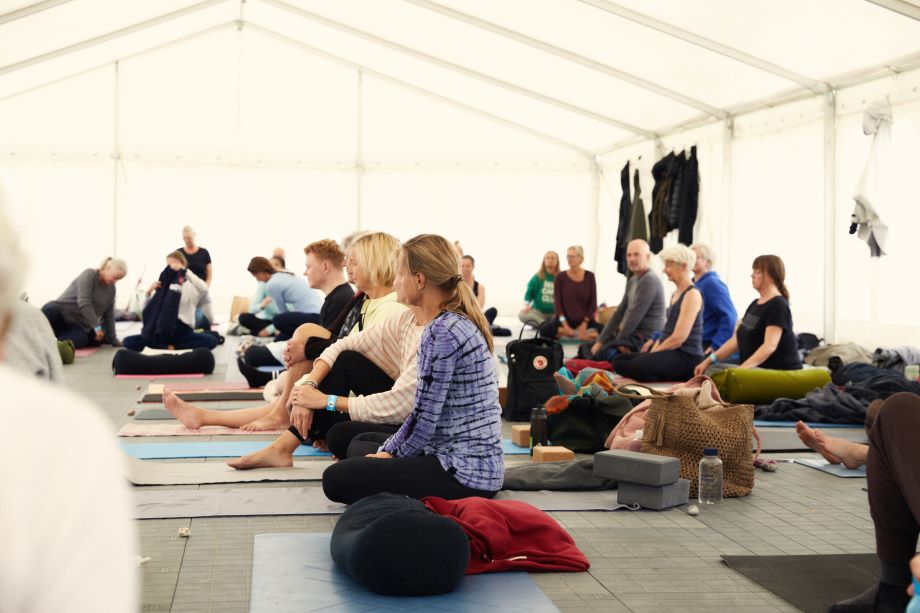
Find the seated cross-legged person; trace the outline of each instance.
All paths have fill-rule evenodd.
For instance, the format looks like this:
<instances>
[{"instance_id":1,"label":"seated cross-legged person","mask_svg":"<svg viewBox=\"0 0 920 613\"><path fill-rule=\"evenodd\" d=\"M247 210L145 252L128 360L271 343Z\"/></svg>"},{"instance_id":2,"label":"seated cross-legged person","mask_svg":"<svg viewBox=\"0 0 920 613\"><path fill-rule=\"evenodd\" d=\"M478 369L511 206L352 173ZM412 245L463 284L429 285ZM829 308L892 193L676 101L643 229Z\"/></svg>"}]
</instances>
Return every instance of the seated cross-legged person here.
<instances>
[{"instance_id":1,"label":"seated cross-legged person","mask_svg":"<svg viewBox=\"0 0 920 613\"><path fill-rule=\"evenodd\" d=\"M148 291L148 300L143 312L143 326L141 334L129 336L124 339L124 347L136 351L141 351L146 347L161 349L184 349L203 348L212 349L219 344L218 337L213 334L194 332L196 306L200 304L202 295L208 291L206 283L187 267L187 262L181 250L169 254L166 259L167 266L161 273L159 279L151 285Z\"/></svg>"},{"instance_id":2,"label":"seated cross-legged person","mask_svg":"<svg viewBox=\"0 0 920 613\"><path fill-rule=\"evenodd\" d=\"M662 284L657 276L650 268L651 251L647 242L641 239L635 239L628 244L626 254L628 268L632 274L627 281L624 295L614 315L607 323L595 343L582 345L579 349L579 355L584 358L599 360L610 360L618 354L639 350L651 338L661 330L665 320L665 302Z\"/></svg>"},{"instance_id":3,"label":"seated cross-legged person","mask_svg":"<svg viewBox=\"0 0 920 613\"><path fill-rule=\"evenodd\" d=\"M295 329L303 323L319 323L319 314L322 304L322 300L318 292L310 288L304 280L290 272L277 270L266 257L257 256L251 259L247 269L257 280L266 283L266 290L278 313L271 322L278 331L278 340L287 340L291 338ZM257 333L258 329L248 326L246 321L256 327L261 324L248 319L242 323Z\"/></svg>"},{"instance_id":4,"label":"seated cross-legged person","mask_svg":"<svg viewBox=\"0 0 920 613\"><path fill-rule=\"evenodd\" d=\"M66 289L59 298L44 305L41 310L49 321L58 340L71 340L76 348L99 345L104 341L114 346L120 345L116 335L114 313L115 291L115 283L126 275L127 269L125 262L121 259L107 258L98 269L87 268Z\"/></svg>"},{"instance_id":5,"label":"seated cross-legged person","mask_svg":"<svg viewBox=\"0 0 920 613\"><path fill-rule=\"evenodd\" d=\"M623 353L614 358L612 363L615 373L641 381L684 381L692 378L695 366L703 356L702 339L702 295L692 282L691 277L695 254L690 248L679 244L661 251L660 256L665 263L664 271L668 278L676 287L667 312L667 318L661 337L654 341L648 340L640 353Z\"/></svg>"},{"instance_id":6,"label":"seated cross-legged person","mask_svg":"<svg viewBox=\"0 0 920 613\"><path fill-rule=\"evenodd\" d=\"M398 239L384 233L369 233L361 236L351 245L347 259L349 277L361 292L329 330L314 324L304 324L296 330L294 338L288 342L284 352L286 364L289 368L284 377L284 387L280 396L273 401L257 407L235 410L221 410L205 409L179 399L177 395L169 391L164 394L165 407L187 427L194 429L206 425L220 425L251 430L273 430L290 426L288 405L297 380L312 371L314 360L335 340L353 336L364 330L371 330L389 318L405 310L405 306L396 301L392 285L395 271L393 254L399 245Z\"/></svg>"},{"instance_id":7,"label":"seated cross-legged person","mask_svg":"<svg viewBox=\"0 0 920 613\"><path fill-rule=\"evenodd\" d=\"M759 295L749 306L736 329L734 336L718 349L697 365L694 373L701 374L715 364L738 352L740 361L739 368L760 368L783 370L794 370L803 368L794 331L792 316L788 301L789 293L784 284L785 272L783 261L776 255L760 255L752 263L752 285Z\"/></svg>"},{"instance_id":8,"label":"seated cross-legged person","mask_svg":"<svg viewBox=\"0 0 920 613\"><path fill-rule=\"evenodd\" d=\"M559 271L559 255L554 251L548 251L544 256L540 269L533 276L528 283L524 298L525 303L518 315L522 323L537 327L547 322L553 318L555 305L554 300L554 286L555 278Z\"/></svg>"},{"instance_id":9,"label":"seated cross-legged person","mask_svg":"<svg viewBox=\"0 0 920 613\"><path fill-rule=\"evenodd\" d=\"M320 310L318 327L330 331L342 312L346 310L354 296L354 292L345 279L343 270L345 255L334 240L325 239L309 244L304 250L306 257L306 275L311 288L322 291L326 297ZM262 387L271 380L271 374L257 370L259 366L283 366L282 362L275 355L283 352L284 347L279 345L274 354L271 348L260 345L253 345L246 350L238 361L238 367L251 387ZM241 322L245 325L252 322L241 315Z\"/></svg>"},{"instance_id":10,"label":"seated cross-legged person","mask_svg":"<svg viewBox=\"0 0 920 613\"><path fill-rule=\"evenodd\" d=\"M577 245L567 248L567 260L569 268L556 276L554 283L554 318L540 326L540 335L550 338L560 337L569 339L592 340L597 337L598 331L603 327L596 322L597 300L596 280L593 272L583 269L584 252L582 247Z\"/></svg>"},{"instance_id":11,"label":"seated cross-legged person","mask_svg":"<svg viewBox=\"0 0 920 613\"><path fill-rule=\"evenodd\" d=\"M712 249L704 244L695 244L690 247L696 255L696 262L694 266L694 283L703 295L704 306L703 319L703 344L705 355L717 350L733 336L737 321L737 313L725 283L712 268L714 257Z\"/></svg>"},{"instance_id":12,"label":"seated cross-legged person","mask_svg":"<svg viewBox=\"0 0 920 613\"><path fill-rule=\"evenodd\" d=\"M373 424L368 430L380 432L394 432L410 412L417 383L417 374L415 360L422 328L417 322L417 310L409 309L372 328L341 340L329 346L313 363L312 372L294 388L290 397L290 428L265 449L226 463L237 469L292 466L294 451L302 444L310 442L323 449L330 428L353 417L359 421ZM336 457L346 457L348 441L344 441L345 450L331 449Z\"/></svg>"},{"instance_id":13,"label":"seated cross-legged person","mask_svg":"<svg viewBox=\"0 0 920 613\"><path fill-rule=\"evenodd\" d=\"M433 235L420 235L404 243L399 255L396 284L398 296L417 312L418 323L425 326L417 354L418 384L411 413L396 433L384 439L377 452L365 457L348 457L325 470L322 487L329 499L349 504L383 491L414 497L435 496L452 499L474 496L491 497L502 487L504 468L497 375L492 357L492 345L489 327L471 292L458 273L458 258L446 239ZM315 413L295 410L291 422L302 432L308 428Z\"/></svg>"}]
</instances>

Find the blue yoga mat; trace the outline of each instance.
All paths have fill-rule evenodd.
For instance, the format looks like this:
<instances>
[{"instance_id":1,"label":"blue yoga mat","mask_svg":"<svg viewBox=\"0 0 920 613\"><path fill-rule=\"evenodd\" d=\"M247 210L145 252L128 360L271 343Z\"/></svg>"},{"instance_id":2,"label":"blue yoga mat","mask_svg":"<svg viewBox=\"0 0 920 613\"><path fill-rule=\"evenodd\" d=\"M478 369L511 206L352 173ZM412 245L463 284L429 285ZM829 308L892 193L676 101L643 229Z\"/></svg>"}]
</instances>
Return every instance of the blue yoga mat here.
<instances>
[{"instance_id":1,"label":"blue yoga mat","mask_svg":"<svg viewBox=\"0 0 920 613\"><path fill-rule=\"evenodd\" d=\"M466 576L454 592L437 596L409 597L381 596L365 590L360 584L335 566L330 555L330 533L303 534L288 533L284 534L259 534L254 537L250 613L301 613L315 611L352 611L447 612L518 611L530 613L554 612L558 610L526 572L497 573Z\"/></svg>"},{"instance_id":2,"label":"blue yoga mat","mask_svg":"<svg viewBox=\"0 0 920 613\"><path fill-rule=\"evenodd\" d=\"M797 421L781 421L759 420L754 420L754 426L759 428L762 427L784 427L795 428ZM825 423L805 422L809 427L814 428L826 429L835 428L849 428L853 429L864 428L863 424L839 424Z\"/></svg>"},{"instance_id":3,"label":"blue yoga mat","mask_svg":"<svg viewBox=\"0 0 920 613\"><path fill-rule=\"evenodd\" d=\"M268 373L272 373L284 371L286 367L282 365L273 366L269 365L264 366L259 366L255 368L262 372Z\"/></svg>"},{"instance_id":4,"label":"blue yoga mat","mask_svg":"<svg viewBox=\"0 0 920 613\"><path fill-rule=\"evenodd\" d=\"M135 458L142 459L208 458L229 458L242 456L265 448L270 443L266 441L211 441L209 442L177 443L157 443L135 444L122 443L122 447L127 454ZM310 446L301 445L294 453L294 457L315 456L331 457L329 452L320 451Z\"/></svg>"},{"instance_id":5,"label":"blue yoga mat","mask_svg":"<svg viewBox=\"0 0 920 613\"><path fill-rule=\"evenodd\" d=\"M229 458L242 456L263 449L269 444L265 441L209 441L211 442L171 443L146 443L136 444L122 443L122 447L127 454L138 459L212 458ZM311 446L301 445L294 453L294 457L318 456L323 457L330 457L330 453L317 450ZM529 453L529 449L515 446L509 440L503 439L502 446L504 453L510 455L519 455Z\"/></svg>"},{"instance_id":6,"label":"blue yoga mat","mask_svg":"<svg viewBox=\"0 0 920 613\"><path fill-rule=\"evenodd\" d=\"M821 471L838 477L849 478L866 478L867 475L866 466L864 465L856 469L849 469L840 464L829 464L826 460L798 459L794 461L801 465L816 469Z\"/></svg>"}]
</instances>

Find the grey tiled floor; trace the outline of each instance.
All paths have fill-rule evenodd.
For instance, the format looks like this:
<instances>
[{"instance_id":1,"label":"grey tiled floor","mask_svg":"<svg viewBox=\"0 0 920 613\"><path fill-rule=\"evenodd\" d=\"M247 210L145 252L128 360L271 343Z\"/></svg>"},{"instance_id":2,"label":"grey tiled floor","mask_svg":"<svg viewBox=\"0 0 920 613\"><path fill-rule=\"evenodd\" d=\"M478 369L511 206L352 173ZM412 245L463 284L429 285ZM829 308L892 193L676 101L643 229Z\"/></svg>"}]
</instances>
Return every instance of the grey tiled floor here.
<instances>
[{"instance_id":1,"label":"grey tiled floor","mask_svg":"<svg viewBox=\"0 0 920 613\"><path fill-rule=\"evenodd\" d=\"M720 563L721 554L764 555L874 552L874 533L867 506L864 480L836 478L802 466L784 463L775 474L758 472L755 490L749 497L727 500L719 507L692 518L680 509L663 512L569 512L552 514L574 538L593 564L586 574L533 574L533 579L562 611L738 611L793 611L797 610ZM253 535L270 532L330 532L336 519L328 516L286 516L151 520L138 521L138 555L151 558L142 569L142 611L207 612L229 613L248 610ZM146 380L115 380L109 372L113 350L105 349L64 368L68 387L92 399L111 419L116 428L126 422ZM225 380L228 360L223 356L212 379ZM274 484L231 484L235 487L292 487L292 483ZM183 539L176 534L180 527L189 527L192 536ZM230 352L225 345L217 352Z\"/></svg>"}]
</instances>

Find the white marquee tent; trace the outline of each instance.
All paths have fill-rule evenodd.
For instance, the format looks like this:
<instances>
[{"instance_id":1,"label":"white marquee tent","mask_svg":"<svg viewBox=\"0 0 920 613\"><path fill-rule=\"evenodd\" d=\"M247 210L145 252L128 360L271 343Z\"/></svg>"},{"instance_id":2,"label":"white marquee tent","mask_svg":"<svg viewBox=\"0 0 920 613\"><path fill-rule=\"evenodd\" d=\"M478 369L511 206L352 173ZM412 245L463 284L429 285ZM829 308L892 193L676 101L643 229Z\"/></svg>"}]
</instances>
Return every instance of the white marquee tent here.
<instances>
[{"instance_id":1,"label":"white marquee tent","mask_svg":"<svg viewBox=\"0 0 920 613\"><path fill-rule=\"evenodd\" d=\"M247 260L281 245L298 271L302 246L316 238L341 237L356 229L381 229L403 238L428 230L456 239L478 260L478 276L489 289L489 303L512 315L544 251L582 243L599 280L599 298L616 304L625 284L612 259L620 195L619 170L628 160L640 170L643 194L652 193L651 165L664 154L697 145L700 164L700 207L694 237L713 246L739 311L751 300L750 261L759 253L777 253L786 261L796 329L869 346L920 344L917 233L920 222L920 195L911 180L920 165L920 3L904 0L778 0L771 2L632 0L1 0L0 5L0 184L32 258L28 289L36 304L55 297L80 270L113 254L127 259L131 270L119 290L122 304L141 271L150 282L188 223L215 259L214 302L226 311L231 296L252 291ZM892 105L898 146L884 217L890 228L888 256L871 259L865 243L847 233L856 184L868 157L872 137L862 134L862 112L871 101L887 98Z\"/></svg>"}]
</instances>

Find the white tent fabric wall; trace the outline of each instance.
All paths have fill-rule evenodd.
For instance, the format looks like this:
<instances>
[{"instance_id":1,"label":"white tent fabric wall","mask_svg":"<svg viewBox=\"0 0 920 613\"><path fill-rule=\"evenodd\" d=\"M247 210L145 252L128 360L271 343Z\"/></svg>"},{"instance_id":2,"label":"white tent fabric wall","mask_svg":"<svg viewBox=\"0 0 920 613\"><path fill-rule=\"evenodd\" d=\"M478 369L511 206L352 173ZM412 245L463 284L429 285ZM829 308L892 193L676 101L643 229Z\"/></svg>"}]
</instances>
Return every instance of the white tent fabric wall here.
<instances>
[{"instance_id":1,"label":"white tent fabric wall","mask_svg":"<svg viewBox=\"0 0 920 613\"><path fill-rule=\"evenodd\" d=\"M898 2L898 12L864 0L783 0L754 8L724 0L694 6L674 0L503 0L167 0L155 4L88 0L10 0L0 13L0 178L33 256L29 288L36 302L53 298L80 269L113 252L129 259L131 283L145 263L149 282L186 222L198 227L201 243L213 250L217 272L214 288L218 311L253 285L244 268L248 258L280 244L287 249L291 269L300 272L303 244L324 236L340 237L355 228L388 229L402 239L417 231L436 231L460 240L477 259L479 278L489 287L489 303L510 315L518 308L524 286L544 251L581 243L598 274L600 300L618 303L624 283L612 259L620 192L618 172L628 158L638 163L647 213L651 203L651 165L664 153L697 145L701 176L700 207L694 237L714 246L740 311L752 296L747 275L754 254L773 251L786 259L794 315L799 330L836 330L836 340L889 344L910 342L917 325L906 304L910 244L894 244L892 256L869 262L866 246L846 234L853 190L871 142L859 132L859 114L869 100L890 95L897 127L906 119L919 125L920 7ZM836 90L834 228L825 227L824 91ZM907 185L888 225L914 229L918 222ZM837 309L825 310L825 287Z\"/></svg>"}]
</instances>

